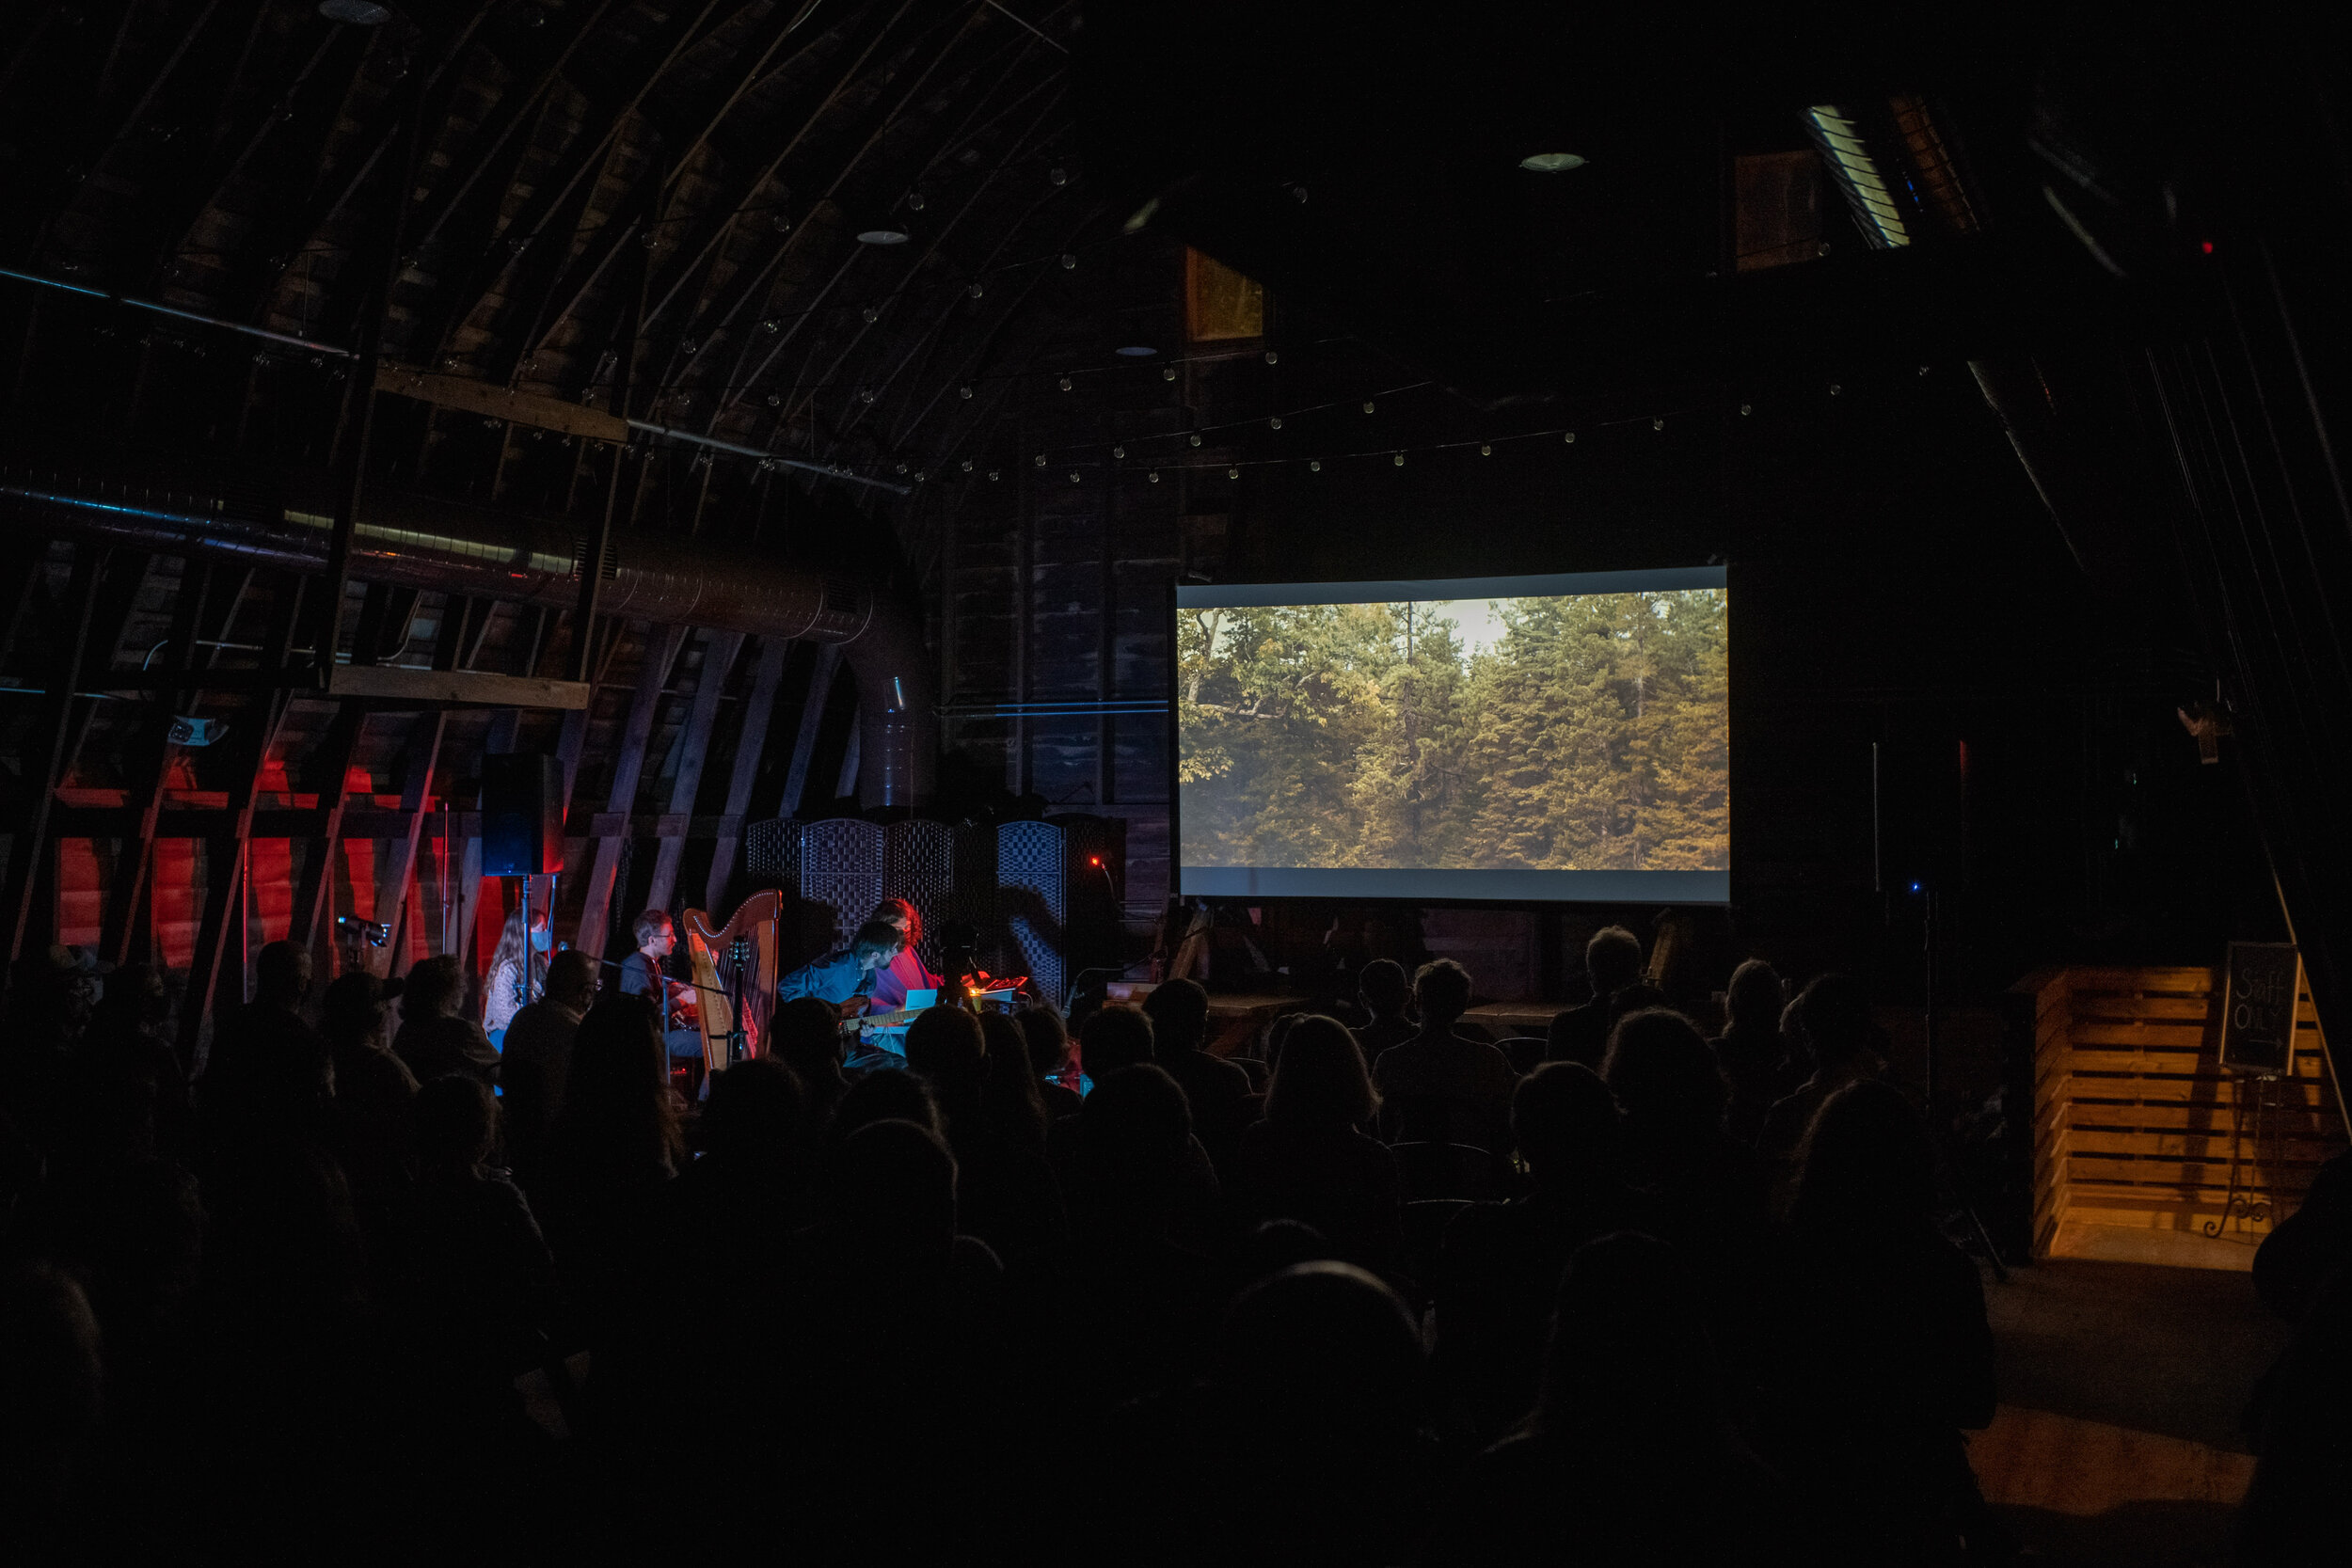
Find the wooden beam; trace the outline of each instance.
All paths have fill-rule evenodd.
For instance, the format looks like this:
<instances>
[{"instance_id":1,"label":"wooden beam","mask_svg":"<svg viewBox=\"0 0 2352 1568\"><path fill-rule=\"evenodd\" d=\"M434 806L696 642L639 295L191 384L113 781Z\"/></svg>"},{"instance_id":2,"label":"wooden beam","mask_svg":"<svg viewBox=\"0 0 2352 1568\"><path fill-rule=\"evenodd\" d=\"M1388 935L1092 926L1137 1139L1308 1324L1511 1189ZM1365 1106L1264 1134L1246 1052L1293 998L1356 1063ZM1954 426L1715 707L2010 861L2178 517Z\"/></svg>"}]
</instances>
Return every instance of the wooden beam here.
<instances>
[{"instance_id":1,"label":"wooden beam","mask_svg":"<svg viewBox=\"0 0 2352 1568\"><path fill-rule=\"evenodd\" d=\"M586 439L624 443L630 437L625 417L549 397L523 392L476 378L433 372L407 366L386 363L379 368L375 384L378 390L522 426L549 430Z\"/></svg>"},{"instance_id":2,"label":"wooden beam","mask_svg":"<svg viewBox=\"0 0 2352 1568\"><path fill-rule=\"evenodd\" d=\"M794 742L780 814L787 818L798 816L827 703L837 673L841 657L838 644L825 643L817 645L816 661Z\"/></svg>"},{"instance_id":3,"label":"wooden beam","mask_svg":"<svg viewBox=\"0 0 2352 1568\"><path fill-rule=\"evenodd\" d=\"M681 738L678 768L673 784L669 812L675 816L692 813L719 711L721 691L746 638L739 632L712 632L707 640L701 673ZM686 843L684 835L665 834L659 839L656 865L648 895L648 907L668 909Z\"/></svg>"},{"instance_id":4,"label":"wooden beam","mask_svg":"<svg viewBox=\"0 0 2352 1568\"><path fill-rule=\"evenodd\" d=\"M328 696L431 706L452 705L579 710L588 707L593 689L586 683L475 671L423 671L388 666L338 665L326 687Z\"/></svg>"},{"instance_id":5,"label":"wooden beam","mask_svg":"<svg viewBox=\"0 0 2352 1568\"><path fill-rule=\"evenodd\" d=\"M739 823L748 807L761 761L784 667L792 643L780 636L763 640L758 663L738 734L724 816L739 824L738 829L716 836L703 909L718 914L733 875L734 862L741 841Z\"/></svg>"},{"instance_id":6,"label":"wooden beam","mask_svg":"<svg viewBox=\"0 0 2352 1568\"><path fill-rule=\"evenodd\" d=\"M645 654L617 751L616 766L609 799L611 812L628 815L633 806L648 744L671 666L675 663L689 628L675 626L650 629ZM597 958L603 957L621 843L620 836L598 835L575 944Z\"/></svg>"},{"instance_id":7,"label":"wooden beam","mask_svg":"<svg viewBox=\"0 0 2352 1568\"><path fill-rule=\"evenodd\" d=\"M457 881L458 914L455 926L455 952L460 955L462 969L471 980L477 957L474 933L482 881L482 847L479 814L452 814L450 832L453 839L462 842L463 848L453 850L458 859ZM493 717L484 745L484 754L501 754L513 752L519 731L520 710L509 709ZM564 723L585 722L586 713L576 711L565 715Z\"/></svg>"}]
</instances>

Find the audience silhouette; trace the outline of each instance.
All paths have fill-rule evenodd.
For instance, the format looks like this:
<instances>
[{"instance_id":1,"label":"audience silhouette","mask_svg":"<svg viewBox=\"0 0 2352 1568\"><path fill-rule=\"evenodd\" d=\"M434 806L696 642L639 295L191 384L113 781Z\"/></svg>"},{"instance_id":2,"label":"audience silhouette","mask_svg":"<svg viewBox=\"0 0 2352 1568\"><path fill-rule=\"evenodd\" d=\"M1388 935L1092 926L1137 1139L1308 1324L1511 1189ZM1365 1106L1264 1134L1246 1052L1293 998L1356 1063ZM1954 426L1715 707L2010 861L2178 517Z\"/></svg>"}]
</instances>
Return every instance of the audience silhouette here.
<instances>
[{"instance_id":1,"label":"audience silhouette","mask_svg":"<svg viewBox=\"0 0 2352 1568\"><path fill-rule=\"evenodd\" d=\"M1936 1229L1934 1153L1853 980L1817 978L1782 1022L1780 976L1754 960L1730 976L1727 1026L1714 1040L1640 985L1641 944L1613 927L1588 949L1595 998L1554 1022L1550 1060L1528 1075L1458 1029L1472 989L1459 965L1368 963L1353 977L1368 1023L1305 1012L1270 1026L1266 1093L1211 1046L1207 994L1186 980L1089 1017L1074 1046L1057 1013L922 1012L898 1065L852 1073L832 1008L811 1000L778 1006L756 1055L715 1073L698 1107L681 1098L649 1003L595 991L590 959L564 952L496 1054L472 1022L457 960L425 960L402 982L347 972L314 997L310 953L281 942L259 953L250 1003L225 992L193 1065L166 974L58 949L20 963L0 1030L0 1537L11 1558L753 1558L835 1561L1409 1564L1975 1561L1996 1544L1963 1441L1993 1414L1992 1342L1975 1266ZM2255 1280L2296 1335L2255 1406L2262 1464L2240 1533L2249 1563L2329 1561L2352 1372L2352 1163L2338 1162L2262 1254Z\"/></svg>"}]
</instances>

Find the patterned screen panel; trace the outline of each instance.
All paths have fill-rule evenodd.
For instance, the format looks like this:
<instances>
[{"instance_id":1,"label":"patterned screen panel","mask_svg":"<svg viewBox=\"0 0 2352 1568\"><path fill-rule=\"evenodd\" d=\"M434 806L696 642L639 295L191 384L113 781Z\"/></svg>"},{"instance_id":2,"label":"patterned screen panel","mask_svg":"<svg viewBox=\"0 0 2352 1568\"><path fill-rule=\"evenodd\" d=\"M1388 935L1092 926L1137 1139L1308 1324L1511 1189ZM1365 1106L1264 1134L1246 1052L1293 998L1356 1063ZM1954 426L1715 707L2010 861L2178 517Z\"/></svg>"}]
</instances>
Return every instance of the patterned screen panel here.
<instances>
[{"instance_id":1,"label":"patterned screen panel","mask_svg":"<svg viewBox=\"0 0 2352 1568\"><path fill-rule=\"evenodd\" d=\"M1040 991L1059 1006L1064 998L1067 905L1063 831L1047 822L1025 821L999 825L994 920L991 934L998 936L1005 948L1005 962L1022 962Z\"/></svg>"},{"instance_id":2,"label":"patterned screen panel","mask_svg":"<svg viewBox=\"0 0 2352 1568\"><path fill-rule=\"evenodd\" d=\"M802 829L800 895L818 912L816 918L831 917L834 947L846 946L857 929L884 895L886 832L879 825L855 819L834 819L806 825Z\"/></svg>"},{"instance_id":3,"label":"patterned screen panel","mask_svg":"<svg viewBox=\"0 0 2352 1568\"><path fill-rule=\"evenodd\" d=\"M883 895L905 898L916 909L924 934L916 949L925 965L937 972L941 962L940 927L951 917L955 881L954 830L945 823L911 819L892 825L887 831Z\"/></svg>"}]
</instances>

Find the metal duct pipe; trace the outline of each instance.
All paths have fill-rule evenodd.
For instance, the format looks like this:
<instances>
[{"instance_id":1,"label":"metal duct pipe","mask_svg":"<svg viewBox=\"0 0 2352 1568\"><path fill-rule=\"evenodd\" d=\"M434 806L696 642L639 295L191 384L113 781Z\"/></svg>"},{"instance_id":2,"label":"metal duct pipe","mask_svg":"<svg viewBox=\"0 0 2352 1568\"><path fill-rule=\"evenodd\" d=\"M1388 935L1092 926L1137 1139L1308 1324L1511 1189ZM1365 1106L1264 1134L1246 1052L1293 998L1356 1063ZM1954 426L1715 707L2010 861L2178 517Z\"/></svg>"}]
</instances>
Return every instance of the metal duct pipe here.
<instances>
[{"instance_id":1,"label":"metal duct pipe","mask_svg":"<svg viewBox=\"0 0 2352 1568\"><path fill-rule=\"evenodd\" d=\"M604 562L599 611L660 623L842 644L861 699L859 797L865 805L911 807L930 797L935 766L936 730L930 662L924 651L918 610L858 575L812 569L679 540L616 534ZM230 560L293 572L319 572L326 566L331 519L325 499L267 499L217 483L145 485L15 460L0 464L0 495L37 510L75 535L160 553ZM355 527L350 573L364 580L569 610L576 608L591 535L570 522L377 488L367 493Z\"/></svg>"}]
</instances>

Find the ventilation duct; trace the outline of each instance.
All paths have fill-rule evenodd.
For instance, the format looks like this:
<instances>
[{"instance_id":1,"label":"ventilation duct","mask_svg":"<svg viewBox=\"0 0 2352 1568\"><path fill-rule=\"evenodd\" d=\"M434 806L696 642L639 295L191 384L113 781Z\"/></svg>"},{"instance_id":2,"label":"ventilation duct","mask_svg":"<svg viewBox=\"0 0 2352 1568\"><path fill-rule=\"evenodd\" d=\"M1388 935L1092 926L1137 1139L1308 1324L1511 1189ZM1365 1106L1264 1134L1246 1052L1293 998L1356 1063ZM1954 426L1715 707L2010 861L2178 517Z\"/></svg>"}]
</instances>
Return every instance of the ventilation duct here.
<instances>
[{"instance_id":1,"label":"ventilation duct","mask_svg":"<svg viewBox=\"0 0 2352 1568\"><path fill-rule=\"evenodd\" d=\"M937 744L930 677L917 610L861 574L819 570L674 538L615 534L603 562L599 612L655 622L842 645L860 694L860 798L866 806L911 807L930 796ZM140 482L18 460L0 460L0 494L29 518L80 537L159 553L222 560L297 573L324 571L331 531L330 503L297 492L273 498L234 483ZM366 495L354 531L349 571L358 579L559 609L574 609L592 538L575 522L376 488Z\"/></svg>"}]
</instances>

